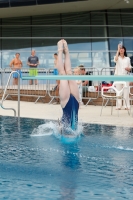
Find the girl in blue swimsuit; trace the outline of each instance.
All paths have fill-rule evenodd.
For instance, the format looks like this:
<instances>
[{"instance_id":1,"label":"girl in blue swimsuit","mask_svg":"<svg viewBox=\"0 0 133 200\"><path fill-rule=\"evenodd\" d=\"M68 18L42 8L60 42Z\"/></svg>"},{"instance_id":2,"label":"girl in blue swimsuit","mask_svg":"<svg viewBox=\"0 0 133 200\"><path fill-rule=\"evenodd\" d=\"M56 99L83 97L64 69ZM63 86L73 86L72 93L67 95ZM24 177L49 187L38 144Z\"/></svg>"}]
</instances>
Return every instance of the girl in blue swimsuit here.
<instances>
[{"instance_id":1,"label":"girl in blue swimsuit","mask_svg":"<svg viewBox=\"0 0 133 200\"><path fill-rule=\"evenodd\" d=\"M63 111L63 115L61 121L61 125L62 123L63 127L70 128L73 130L75 130L77 129L78 119L79 99L79 93L77 84L75 80L60 80L59 90L60 100L61 106ZM58 45L58 61L57 66L56 66L58 70L60 75L72 75L70 58L67 42L63 39L59 41L57 45ZM63 52L65 56L65 60L63 64L63 61Z\"/></svg>"}]
</instances>

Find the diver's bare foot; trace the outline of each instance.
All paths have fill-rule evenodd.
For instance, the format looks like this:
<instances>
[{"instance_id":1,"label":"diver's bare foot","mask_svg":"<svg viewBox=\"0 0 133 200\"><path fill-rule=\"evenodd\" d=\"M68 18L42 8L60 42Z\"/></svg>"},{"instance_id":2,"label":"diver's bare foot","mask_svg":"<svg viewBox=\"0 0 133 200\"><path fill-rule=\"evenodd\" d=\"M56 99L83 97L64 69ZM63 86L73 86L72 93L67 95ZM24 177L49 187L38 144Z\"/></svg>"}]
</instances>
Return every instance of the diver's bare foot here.
<instances>
[{"instance_id":1,"label":"diver's bare foot","mask_svg":"<svg viewBox=\"0 0 133 200\"><path fill-rule=\"evenodd\" d=\"M58 48L58 52L63 53L64 50L63 45L63 39L61 40L59 40L57 44ZM57 67L60 75L66 75L64 68L65 67L59 68Z\"/></svg>"},{"instance_id":2,"label":"diver's bare foot","mask_svg":"<svg viewBox=\"0 0 133 200\"><path fill-rule=\"evenodd\" d=\"M63 50L63 40L60 40L60 42L59 40L57 44L58 48L58 52L61 51L63 52L64 48Z\"/></svg>"}]
</instances>

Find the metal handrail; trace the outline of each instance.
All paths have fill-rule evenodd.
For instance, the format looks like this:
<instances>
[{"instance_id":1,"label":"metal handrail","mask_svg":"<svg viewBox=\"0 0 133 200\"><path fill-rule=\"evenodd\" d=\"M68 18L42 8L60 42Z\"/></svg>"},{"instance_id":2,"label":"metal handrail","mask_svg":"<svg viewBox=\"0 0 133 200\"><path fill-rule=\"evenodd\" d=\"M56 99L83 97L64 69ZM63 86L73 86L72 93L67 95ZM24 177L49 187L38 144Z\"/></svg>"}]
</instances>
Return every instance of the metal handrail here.
<instances>
[{"instance_id":1,"label":"metal handrail","mask_svg":"<svg viewBox=\"0 0 133 200\"><path fill-rule=\"evenodd\" d=\"M4 71L1 67L0 69L0 73L1 77L0 86L1 86L0 90L0 94L3 93L3 73Z\"/></svg>"},{"instance_id":2,"label":"metal handrail","mask_svg":"<svg viewBox=\"0 0 133 200\"><path fill-rule=\"evenodd\" d=\"M47 90L48 92L47 87L47 80L46 83L42 83L42 80L40 84L34 85L35 87L32 87L33 85L30 85L27 81L25 85L22 79L20 79L20 96L27 97L25 96L29 97L33 97L36 98L35 103L37 103L40 98L41 100L47 96ZM7 94L4 100L6 100L8 96L9 97L12 99L12 96L16 96L17 95L16 92L16 87L15 89L14 85L10 85L11 87L9 89L9 94L7 91ZM29 76L29 69L31 68L27 67L29 68L23 68L21 69L22 75L23 77L28 76ZM41 73L48 75L47 74L47 70L44 68L37 68L38 74ZM6 74L7 72L7 74L11 73L12 69L10 68L5 68L4 73ZM42 91L45 91L45 93L42 93ZM43 87L46 86L46 88Z\"/></svg>"},{"instance_id":3,"label":"metal handrail","mask_svg":"<svg viewBox=\"0 0 133 200\"><path fill-rule=\"evenodd\" d=\"M5 108L3 105L4 98L7 90L7 88L9 84L11 77L13 73L17 73L18 75L18 118L20 118L20 74L16 71L12 71L10 74L6 85L4 91L1 102L0 103L1 108L5 109L6 110L13 110L14 111L14 115L16 118L16 110L13 108Z\"/></svg>"}]
</instances>

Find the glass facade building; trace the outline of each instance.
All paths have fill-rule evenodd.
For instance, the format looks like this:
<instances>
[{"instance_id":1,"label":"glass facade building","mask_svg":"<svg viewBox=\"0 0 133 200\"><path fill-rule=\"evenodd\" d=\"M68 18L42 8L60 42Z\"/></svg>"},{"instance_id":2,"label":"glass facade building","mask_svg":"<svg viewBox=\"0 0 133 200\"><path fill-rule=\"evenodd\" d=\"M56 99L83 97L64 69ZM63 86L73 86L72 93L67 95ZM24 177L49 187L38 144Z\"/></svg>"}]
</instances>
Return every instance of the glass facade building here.
<instances>
[{"instance_id":1,"label":"glass facade building","mask_svg":"<svg viewBox=\"0 0 133 200\"><path fill-rule=\"evenodd\" d=\"M83 0L0 0L0 8L13 7L27 6L36 5L48 4L63 3L72 2L85 1Z\"/></svg>"},{"instance_id":2,"label":"glass facade building","mask_svg":"<svg viewBox=\"0 0 133 200\"><path fill-rule=\"evenodd\" d=\"M66 39L68 43L71 57L72 67L82 64L86 67L95 67L97 68L110 67L114 66L113 58L116 52L117 48L119 42L122 41L124 45L127 49L127 52L129 57L133 55L133 9L125 9L121 10L110 10L93 12L93 11L73 13L57 14L25 17L7 18L0 19L0 67L5 68L9 67L9 64L16 52L19 52L21 59L23 63L23 67L27 67L27 59L30 55L32 49L36 49L36 54L39 58L40 63L39 68L53 68L53 54L57 52L57 43L60 38Z\"/></svg>"}]
</instances>

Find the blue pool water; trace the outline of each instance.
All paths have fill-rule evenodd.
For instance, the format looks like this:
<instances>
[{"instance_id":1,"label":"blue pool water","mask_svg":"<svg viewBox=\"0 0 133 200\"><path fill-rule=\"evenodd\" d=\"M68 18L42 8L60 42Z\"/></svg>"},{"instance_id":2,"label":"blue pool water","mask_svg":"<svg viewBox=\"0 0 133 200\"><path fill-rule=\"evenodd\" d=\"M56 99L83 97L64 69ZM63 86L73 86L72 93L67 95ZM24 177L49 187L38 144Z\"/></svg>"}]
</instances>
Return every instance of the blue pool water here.
<instances>
[{"instance_id":1,"label":"blue pool water","mask_svg":"<svg viewBox=\"0 0 133 200\"><path fill-rule=\"evenodd\" d=\"M16 118L6 117L0 117L0 199L9 199L13 200L20 199L33 199L37 200L41 199L52 200L89 200L98 199L105 200L112 199L110 200L133 199L133 129L131 128L114 127L110 126L84 124L83 135L73 142L65 142L53 134L51 130L43 134L43 131L38 132L39 125L44 128L49 122L44 120L23 118L20 119L20 125L19 127Z\"/></svg>"}]
</instances>

